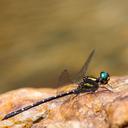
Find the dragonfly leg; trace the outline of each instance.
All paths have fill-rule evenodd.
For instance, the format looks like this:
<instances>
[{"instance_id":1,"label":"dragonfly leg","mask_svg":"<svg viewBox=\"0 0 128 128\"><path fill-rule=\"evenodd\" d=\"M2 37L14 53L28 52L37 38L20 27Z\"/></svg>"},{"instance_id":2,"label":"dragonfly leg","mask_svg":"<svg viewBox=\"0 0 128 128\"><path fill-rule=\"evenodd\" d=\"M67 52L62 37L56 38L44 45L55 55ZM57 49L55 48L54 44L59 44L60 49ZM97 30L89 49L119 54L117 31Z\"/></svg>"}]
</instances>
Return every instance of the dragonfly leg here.
<instances>
[{"instance_id":1,"label":"dragonfly leg","mask_svg":"<svg viewBox=\"0 0 128 128\"><path fill-rule=\"evenodd\" d=\"M72 97L72 100L76 98L77 98L77 97L79 94L80 93L76 94Z\"/></svg>"},{"instance_id":2,"label":"dragonfly leg","mask_svg":"<svg viewBox=\"0 0 128 128\"><path fill-rule=\"evenodd\" d=\"M110 92L113 92L112 89L110 89L105 86L101 86L100 88L103 88Z\"/></svg>"}]
</instances>

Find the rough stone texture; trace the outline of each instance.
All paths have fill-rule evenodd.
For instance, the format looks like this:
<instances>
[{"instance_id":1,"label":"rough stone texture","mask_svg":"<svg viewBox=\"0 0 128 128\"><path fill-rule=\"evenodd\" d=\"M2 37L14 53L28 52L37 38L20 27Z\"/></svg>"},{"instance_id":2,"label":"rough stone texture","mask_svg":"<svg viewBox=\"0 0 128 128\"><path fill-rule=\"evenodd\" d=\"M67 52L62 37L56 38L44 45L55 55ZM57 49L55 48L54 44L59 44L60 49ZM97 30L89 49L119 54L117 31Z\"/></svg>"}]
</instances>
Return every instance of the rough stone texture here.
<instances>
[{"instance_id":1,"label":"rough stone texture","mask_svg":"<svg viewBox=\"0 0 128 128\"><path fill-rule=\"evenodd\" d=\"M0 93L7 92L7 90L12 90L18 88L29 86L41 87L42 82L44 86L49 85L49 87L56 87L57 80L59 75L61 71L65 68L69 69L71 76L78 72L80 67L81 67L92 49L96 49L96 53L92 61L88 72L92 75L97 76L98 72L104 70L108 71L112 74L121 75L127 74L128 64L128 0L93 0L93 2L90 0L22 0L0 0Z\"/></svg>"},{"instance_id":2,"label":"rough stone texture","mask_svg":"<svg viewBox=\"0 0 128 128\"><path fill-rule=\"evenodd\" d=\"M74 95L61 98L44 104L29 110L9 119L2 121L0 121L0 128L127 128L128 126L128 76L124 76L126 77L112 77L110 83L113 87L112 91L108 91L107 89L103 88L99 88L96 93L87 94L85 93L81 94L77 96ZM24 89L15 90L1 95L0 98L0 119L1 119L8 113L22 107L30 104L39 100L50 96L55 95L58 90L52 89L46 89L22 88ZM72 88L73 86L68 84L68 88ZM73 85L76 86L78 85Z\"/></svg>"}]
</instances>

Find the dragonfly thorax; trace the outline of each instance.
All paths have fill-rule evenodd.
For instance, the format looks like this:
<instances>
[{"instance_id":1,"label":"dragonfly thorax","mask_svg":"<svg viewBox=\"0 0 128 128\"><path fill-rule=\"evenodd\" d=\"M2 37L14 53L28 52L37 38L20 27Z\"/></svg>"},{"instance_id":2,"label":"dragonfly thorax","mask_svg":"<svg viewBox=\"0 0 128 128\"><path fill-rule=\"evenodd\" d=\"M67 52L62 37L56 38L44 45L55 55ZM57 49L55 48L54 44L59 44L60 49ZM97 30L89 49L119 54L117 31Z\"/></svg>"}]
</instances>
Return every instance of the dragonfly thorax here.
<instances>
[{"instance_id":1,"label":"dragonfly thorax","mask_svg":"<svg viewBox=\"0 0 128 128\"><path fill-rule=\"evenodd\" d=\"M83 82L80 84L86 87L90 87L90 88L98 85L97 81L96 83L96 78L94 77L87 76L83 78Z\"/></svg>"}]
</instances>

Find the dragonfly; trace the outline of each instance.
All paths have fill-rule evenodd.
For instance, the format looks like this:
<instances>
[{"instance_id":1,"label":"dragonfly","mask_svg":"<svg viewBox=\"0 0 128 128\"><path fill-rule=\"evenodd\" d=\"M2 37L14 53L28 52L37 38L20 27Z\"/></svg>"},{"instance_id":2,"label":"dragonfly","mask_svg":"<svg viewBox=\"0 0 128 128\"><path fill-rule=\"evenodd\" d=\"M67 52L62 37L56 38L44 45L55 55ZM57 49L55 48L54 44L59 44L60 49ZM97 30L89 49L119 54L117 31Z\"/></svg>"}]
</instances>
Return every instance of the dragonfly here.
<instances>
[{"instance_id":1,"label":"dragonfly","mask_svg":"<svg viewBox=\"0 0 128 128\"><path fill-rule=\"evenodd\" d=\"M65 92L58 94L54 96L49 97L36 102L32 104L28 105L27 106L16 110L11 112L4 116L5 117L1 120L5 120L7 119L15 116L23 112L40 105L53 100L63 97L73 94L76 94L77 95L81 93L93 93L101 86L99 85L104 85L108 84L108 82L110 79L109 73L105 71L100 72L99 77L93 77L86 75L87 70L92 58L94 54L95 50L92 50L88 57L83 66L76 76L77 76L77 78L75 78L74 83L76 83L78 86L75 88ZM78 82L76 82L76 79L79 79L78 80Z\"/></svg>"}]
</instances>

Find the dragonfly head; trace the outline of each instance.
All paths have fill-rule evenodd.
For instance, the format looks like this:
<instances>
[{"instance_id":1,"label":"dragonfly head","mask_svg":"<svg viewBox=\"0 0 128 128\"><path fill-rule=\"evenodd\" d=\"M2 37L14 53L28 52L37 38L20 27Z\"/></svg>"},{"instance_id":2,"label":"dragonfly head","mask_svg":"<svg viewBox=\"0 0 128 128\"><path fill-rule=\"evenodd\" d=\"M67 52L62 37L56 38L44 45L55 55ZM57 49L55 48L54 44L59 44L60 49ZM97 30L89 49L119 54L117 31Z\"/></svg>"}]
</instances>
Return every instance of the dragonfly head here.
<instances>
[{"instance_id":1,"label":"dragonfly head","mask_svg":"<svg viewBox=\"0 0 128 128\"><path fill-rule=\"evenodd\" d=\"M103 70L100 74L99 81L101 84L107 84L110 79L110 77L108 73L104 71Z\"/></svg>"}]
</instances>

